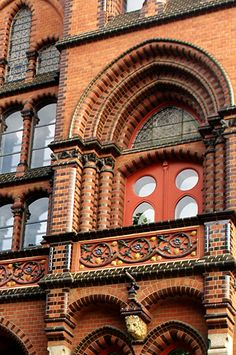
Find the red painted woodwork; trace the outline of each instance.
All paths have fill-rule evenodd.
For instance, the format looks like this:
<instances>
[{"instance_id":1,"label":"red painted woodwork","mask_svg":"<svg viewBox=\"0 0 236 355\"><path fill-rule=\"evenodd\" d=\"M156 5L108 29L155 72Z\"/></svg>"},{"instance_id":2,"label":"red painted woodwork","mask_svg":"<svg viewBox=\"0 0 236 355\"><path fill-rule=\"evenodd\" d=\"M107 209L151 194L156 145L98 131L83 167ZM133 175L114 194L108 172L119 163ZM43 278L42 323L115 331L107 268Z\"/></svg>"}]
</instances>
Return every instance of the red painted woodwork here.
<instances>
[{"instance_id":1,"label":"red painted woodwork","mask_svg":"<svg viewBox=\"0 0 236 355\"><path fill-rule=\"evenodd\" d=\"M136 172L127 178L125 197L124 225L131 225L133 213L137 206L144 202L148 203L155 209L155 222L171 219L175 219L175 208L179 200L180 200L185 196L189 196L195 199L198 204L198 213L201 213L202 209L202 185L203 181L201 165L193 162L169 161L168 162L153 164ZM182 191L177 188L175 180L177 175L184 169L193 169L198 173L199 179L195 187L190 190ZM146 197L140 197L135 194L134 189L134 185L137 180L143 176L151 176L155 179L157 184L156 188L152 194Z\"/></svg>"}]
</instances>

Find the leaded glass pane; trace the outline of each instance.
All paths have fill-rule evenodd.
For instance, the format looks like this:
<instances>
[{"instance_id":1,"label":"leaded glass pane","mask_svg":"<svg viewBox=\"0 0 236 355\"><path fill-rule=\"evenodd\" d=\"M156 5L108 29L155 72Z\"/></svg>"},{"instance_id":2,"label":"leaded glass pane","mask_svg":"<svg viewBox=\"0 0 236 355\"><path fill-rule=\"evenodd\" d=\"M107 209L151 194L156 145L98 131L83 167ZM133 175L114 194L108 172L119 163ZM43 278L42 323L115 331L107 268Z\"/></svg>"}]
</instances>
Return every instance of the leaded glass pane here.
<instances>
[{"instance_id":1,"label":"leaded glass pane","mask_svg":"<svg viewBox=\"0 0 236 355\"><path fill-rule=\"evenodd\" d=\"M24 247L28 247L33 246L40 245L44 235L46 234L47 225L48 211L48 198L45 197L37 200L30 204L28 208L28 219L25 224L24 239Z\"/></svg>"},{"instance_id":2,"label":"leaded glass pane","mask_svg":"<svg viewBox=\"0 0 236 355\"><path fill-rule=\"evenodd\" d=\"M12 172L15 171L18 164L20 160L20 155L22 139L23 129L23 123L21 115L19 111L13 113L6 118L5 123L5 131L2 133L1 137L0 160L0 173Z\"/></svg>"},{"instance_id":3,"label":"leaded glass pane","mask_svg":"<svg viewBox=\"0 0 236 355\"><path fill-rule=\"evenodd\" d=\"M11 210L11 206L12 205L8 204L1 207L0 208L0 251L8 250L11 249L12 242L13 224L13 215Z\"/></svg>"},{"instance_id":4,"label":"leaded glass pane","mask_svg":"<svg viewBox=\"0 0 236 355\"><path fill-rule=\"evenodd\" d=\"M148 120L143 126L137 135L133 145L134 148L138 148L147 147L167 145L173 143L180 142L193 139L200 138L198 131L198 126L196 120L187 112L179 108L172 107L168 107L158 112L151 116Z\"/></svg>"},{"instance_id":5,"label":"leaded glass pane","mask_svg":"<svg viewBox=\"0 0 236 355\"><path fill-rule=\"evenodd\" d=\"M38 61L38 65L37 74L42 74L58 70L59 64L59 52L55 46L56 45L51 45L44 48L39 51Z\"/></svg>"},{"instance_id":6,"label":"leaded glass pane","mask_svg":"<svg viewBox=\"0 0 236 355\"><path fill-rule=\"evenodd\" d=\"M29 48L30 42L30 38L31 24L32 18L31 11L27 8L22 8L16 15L12 23L9 45L8 68L8 72L6 77L6 81L9 82L24 79L27 70L27 66L28 62L26 53Z\"/></svg>"}]
</instances>

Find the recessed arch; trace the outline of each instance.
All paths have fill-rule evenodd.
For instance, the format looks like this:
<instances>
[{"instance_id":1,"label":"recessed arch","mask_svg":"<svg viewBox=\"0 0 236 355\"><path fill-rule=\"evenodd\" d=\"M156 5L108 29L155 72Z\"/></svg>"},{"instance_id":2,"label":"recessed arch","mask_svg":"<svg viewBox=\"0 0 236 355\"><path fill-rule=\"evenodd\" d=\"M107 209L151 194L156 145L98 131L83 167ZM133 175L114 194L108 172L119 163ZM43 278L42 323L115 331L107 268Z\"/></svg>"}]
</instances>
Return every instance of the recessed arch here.
<instances>
[{"instance_id":1,"label":"recessed arch","mask_svg":"<svg viewBox=\"0 0 236 355\"><path fill-rule=\"evenodd\" d=\"M98 354L107 347L114 346L118 346L124 355L133 355L135 354L132 347L130 340L124 333L116 328L108 326L105 326L94 331L87 335L74 350L72 354L75 355L83 355L89 352L89 354L94 355Z\"/></svg>"},{"instance_id":2,"label":"recessed arch","mask_svg":"<svg viewBox=\"0 0 236 355\"><path fill-rule=\"evenodd\" d=\"M207 353L207 345L205 340L201 334L195 329L189 325L183 322L173 320L173 321L166 322L158 326L150 332L146 340L140 355L153 354L160 354L170 345L177 342L181 342L186 344L191 350L191 355L202 355Z\"/></svg>"},{"instance_id":3,"label":"recessed arch","mask_svg":"<svg viewBox=\"0 0 236 355\"><path fill-rule=\"evenodd\" d=\"M144 42L132 48L108 65L89 85L82 96L75 110L72 120L70 131L70 137L79 135L86 139L91 136L96 137L103 142L113 141L126 148L134 126L142 119L144 114L160 104L161 100L174 98L183 103L195 112L199 118L201 124L205 123L208 116L216 113L224 107L233 104L233 94L231 86L226 74L216 60L205 51L188 43L167 39L153 39Z\"/></svg>"}]
</instances>

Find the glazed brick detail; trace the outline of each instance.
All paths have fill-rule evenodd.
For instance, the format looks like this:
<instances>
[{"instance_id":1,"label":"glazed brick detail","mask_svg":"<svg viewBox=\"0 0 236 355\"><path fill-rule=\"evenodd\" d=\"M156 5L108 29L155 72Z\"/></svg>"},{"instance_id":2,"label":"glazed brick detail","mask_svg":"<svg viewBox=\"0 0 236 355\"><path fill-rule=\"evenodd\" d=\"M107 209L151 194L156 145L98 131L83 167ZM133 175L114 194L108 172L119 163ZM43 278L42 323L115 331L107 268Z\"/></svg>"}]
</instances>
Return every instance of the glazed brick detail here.
<instances>
[{"instance_id":1,"label":"glazed brick detail","mask_svg":"<svg viewBox=\"0 0 236 355\"><path fill-rule=\"evenodd\" d=\"M232 244L234 241L234 236L232 232L231 224L229 220L224 220L226 221L211 222L205 223L205 252L210 255L222 255L222 253L232 253Z\"/></svg>"}]
</instances>

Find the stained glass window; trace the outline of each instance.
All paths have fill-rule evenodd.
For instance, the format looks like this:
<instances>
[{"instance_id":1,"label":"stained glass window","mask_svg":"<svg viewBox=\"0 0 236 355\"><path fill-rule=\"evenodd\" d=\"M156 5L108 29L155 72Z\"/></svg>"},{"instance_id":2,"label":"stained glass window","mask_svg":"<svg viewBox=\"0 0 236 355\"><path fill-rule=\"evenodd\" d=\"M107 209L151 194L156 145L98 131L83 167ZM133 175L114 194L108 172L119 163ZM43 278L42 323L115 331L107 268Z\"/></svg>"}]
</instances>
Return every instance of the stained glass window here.
<instances>
[{"instance_id":1,"label":"stained glass window","mask_svg":"<svg viewBox=\"0 0 236 355\"><path fill-rule=\"evenodd\" d=\"M38 61L37 74L42 74L58 70L59 64L59 52L55 46L56 45L49 45L47 46L42 48L39 52Z\"/></svg>"},{"instance_id":2,"label":"stained glass window","mask_svg":"<svg viewBox=\"0 0 236 355\"><path fill-rule=\"evenodd\" d=\"M48 148L48 144L53 141L54 137L55 128L56 112L56 103L52 103L45 106L40 109L37 113L39 121L34 130L32 150L31 163L31 168L40 167L50 165L51 160L50 156L52 151Z\"/></svg>"},{"instance_id":3,"label":"stained glass window","mask_svg":"<svg viewBox=\"0 0 236 355\"><path fill-rule=\"evenodd\" d=\"M187 112L179 108L175 107L168 107L151 116L142 127L137 135L133 145L134 148L138 148L147 147L167 145L171 143L175 143L184 141L192 139L200 138L200 134L198 132L198 126L196 120Z\"/></svg>"},{"instance_id":4,"label":"stained glass window","mask_svg":"<svg viewBox=\"0 0 236 355\"><path fill-rule=\"evenodd\" d=\"M21 8L16 15L13 20L11 29L9 47L8 66L8 70L6 80L8 82L24 79L27 69L27 64L28 62L26 54L29 48L30 42L31 21L32 21L31 11L27 8Z\"/></svg>"},{"instance_id":5,"label":"stained glass window","mask_svg":"<svg viewBox=\"0 0 236 355\"><path fill-rule=\"evenodd\" d=\"M17 166L20 161L20 156L22 139L23 129L23 122L20 111L18 111L9 115L5 120L3 127L3 131L0 138L1 139L0 156L0 173L15 172Z\"/></svg>"}]
</instances>

